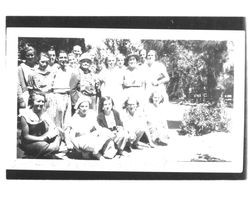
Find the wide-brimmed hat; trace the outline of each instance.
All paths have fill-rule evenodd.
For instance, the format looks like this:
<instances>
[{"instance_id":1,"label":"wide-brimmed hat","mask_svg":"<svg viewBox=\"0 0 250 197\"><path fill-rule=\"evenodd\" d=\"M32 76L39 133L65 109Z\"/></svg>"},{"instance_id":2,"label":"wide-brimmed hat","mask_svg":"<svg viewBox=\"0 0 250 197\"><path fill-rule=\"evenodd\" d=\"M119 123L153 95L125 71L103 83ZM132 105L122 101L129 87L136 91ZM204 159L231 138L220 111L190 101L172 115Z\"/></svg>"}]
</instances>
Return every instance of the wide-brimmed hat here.
<instances>
[{"instance_id":1,"label":"wide-brimmed hat","mask_svg":"<svg viewBox=\"0 0 250 197\"><path fill-rule=\"evenodd\" d=\"M91 102L91 99L89 97L85 96L80 96L77 101L74 107L75 111L76 110L79 108L80 104L84 102L88 102L90 106Z\"/></svg>"},{"instance_id":2,"label":"wide-brimmed hat","mask_svg":"<svg viewBox=\"0 0 250 197\"><path fill-rule=\"evenodd\" d=\"M125 65L128 65L128 62L131 57L135 57L137 62L138 62L140 58L138 54L136 53L132 53L128 55L127 56L125 59Z\"/></svg>"},{"instance_id":3,"label":"wide-brimmed hat","mask_svg":"<svg viewBox=\"0 0 250 197\"><path fill-rule=\"evenodd\" d=\"M90 54L88 53L84 53L80 56L79 61L80 62L84 60L88 60L92 62L92 59Z\"/></svg>"}]
</instances>

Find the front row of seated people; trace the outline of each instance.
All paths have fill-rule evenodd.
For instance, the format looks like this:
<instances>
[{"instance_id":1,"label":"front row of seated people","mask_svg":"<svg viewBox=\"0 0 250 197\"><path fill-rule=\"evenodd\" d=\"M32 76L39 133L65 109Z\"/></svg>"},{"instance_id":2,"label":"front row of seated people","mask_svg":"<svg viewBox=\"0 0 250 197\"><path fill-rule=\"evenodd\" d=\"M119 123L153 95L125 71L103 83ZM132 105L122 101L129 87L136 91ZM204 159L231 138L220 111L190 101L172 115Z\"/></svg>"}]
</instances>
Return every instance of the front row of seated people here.
<instances>
[{"instance_id":1,"label":"front row of seated people","mask_svg":"<svg viewBox=\"0 0 250 197\"><path fill-rule=\"evenodd\" d=\"M31 98L31 105L29 109L25 110L20 114L21 120L21 147L25 154L35 158L59 158L60 152L69 153L77 153L81 159L94 159L113 158L117 155L124 155L132 151L131 149L140 149L144 146L153 148L157 145L167 145L168 137L167 117L166 114L167 109L164 105L163 96L157 92L153 92L149 100L149 105L142 111L137 100L131 97L126 100L124 104L124 110L120 112L115 110L115 105L111 97L103 97L100 102L100 111L97 115L94 110L90 109L91 99L84 96L80 97L75 105L75 112L70 121L64 130L56 126L50 119L45 109L46 98L43 93L34 93ZM141 141L143 136L144 142Z\"/></svg>"}]
</instances>

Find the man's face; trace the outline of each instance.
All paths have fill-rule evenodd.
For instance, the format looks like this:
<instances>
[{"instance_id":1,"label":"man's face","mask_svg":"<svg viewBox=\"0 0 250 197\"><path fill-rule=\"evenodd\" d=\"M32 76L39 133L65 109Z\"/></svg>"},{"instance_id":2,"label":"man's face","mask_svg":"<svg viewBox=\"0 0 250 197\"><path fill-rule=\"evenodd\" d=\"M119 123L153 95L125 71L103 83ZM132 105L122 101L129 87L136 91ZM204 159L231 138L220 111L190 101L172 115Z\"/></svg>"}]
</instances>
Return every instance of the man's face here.
<instances>
[{"instance_id":1,"label":"man's face","mask_svg":"<svg viewBox=\"0 0 250 197\"><path fill-rule=\"evenodd\" d=\"M79 46L74 46L73 51L73 52L76 56L77 57L78 57L82 54L81 47Z\"/></svg>"},{"instance_id":2,"label":"man's face","mask_svg":"<svg viewBox=\"0 0 250 197\"><path fill-rule=\"evenodd\" d=\"M68 58L67 54L63 52L64 53L60 53L58 59L60 65L65 67L68 62Z\"/></svg>"},{"instance_id":3,"label":"man's face","mask_svg":"<svg viewBox=\"0 0 250 197\"><path fill-rule=\"evenodd\" d=\"M50 59L50 63L53 63L51 64L55 63L56 57L56 55L55 51L51 50L47 52L49 53L48 54Z\"/></svg>"},{"instance_id":4,"label":"man's face","mask_svg":"<svg viewBox=\"0 0 250 197\"><path fill-rule=\"evenodd\" d=\"M45 71L49 63L49 61L48 57L44 56L41 56L40 60L39 61L39 69L44 71L44 69Z\"/></svg>"}]
</instances>

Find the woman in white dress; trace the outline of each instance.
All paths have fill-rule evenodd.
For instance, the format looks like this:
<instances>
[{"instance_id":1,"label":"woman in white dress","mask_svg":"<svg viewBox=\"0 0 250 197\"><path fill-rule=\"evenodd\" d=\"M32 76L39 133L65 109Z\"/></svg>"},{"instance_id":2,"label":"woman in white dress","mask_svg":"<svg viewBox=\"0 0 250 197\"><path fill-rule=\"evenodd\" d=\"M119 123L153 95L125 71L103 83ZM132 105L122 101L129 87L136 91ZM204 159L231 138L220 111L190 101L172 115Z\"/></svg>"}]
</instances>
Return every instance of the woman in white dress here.
<instances>
[{"instance_id":1,"label":"woman in white dress","mask_svg":"<svg viewBox=\"0 0 250 197\"><path fill-rule=\"evenodd\" d=\"M117 150L111 137L113 136L111 132L107 129L104 129L99 126L97 122L97 116L96 112L90 109L90 105L91 101L89 97L81 96L75 105L76 112L72 117L70 122L65 132L66 142L68 149L78 152L82 154L82 158L102 159L103 157L108 158L112 158L116 155Z\"/></svg>"}]
</instances>

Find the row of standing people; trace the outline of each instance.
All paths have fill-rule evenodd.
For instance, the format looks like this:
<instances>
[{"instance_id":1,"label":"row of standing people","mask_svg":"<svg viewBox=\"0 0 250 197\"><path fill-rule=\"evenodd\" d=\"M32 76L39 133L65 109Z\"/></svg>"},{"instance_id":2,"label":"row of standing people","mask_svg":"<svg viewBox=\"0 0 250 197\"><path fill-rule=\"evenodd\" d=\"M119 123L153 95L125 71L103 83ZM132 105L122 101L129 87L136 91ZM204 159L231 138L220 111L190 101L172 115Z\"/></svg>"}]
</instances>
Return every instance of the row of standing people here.
<instances>
[{"instance_id":1,"label":"row of standing people","mask_svg":"<svg viewBox=\"0 0 250 197\"><path fill-rule=\"evenodd\" d=\"M155 61L156 55L155 51L149 51L147 63L139 61L139 56L135 54L128 55L124 60L124 66L116 66L116 59L114 55L109 55L106 59L106 66L97 74L93 69L93 61L89 54L85 53L78 57L79 65L75 67L70 66L68 54L64 51L59 51L58 62L51 63L50 59L46 53L40 53L38 60L38 64L34 64L35 49L31 47L26 51L26 62L19 65L18 70L18 108L28 107L29 96L34 92L40 91L46 94L47 100L47 108L51 117L57 126L64 128L64 124L74 111L74 106L80 96L83 95L88 96L91 100L91 109L98 110L100 97L107 96L111 96L116 104L116 109L122 109L122 105L127 98L132 95L138 99L143 107L153 90L157 90L163 94L165 101L168 101L165 84L169 79L165 66L159 62ZM55 51L52 59L55 61ZM119 55L120 61L123 55Z\"/></svg>"}]
</instances>

